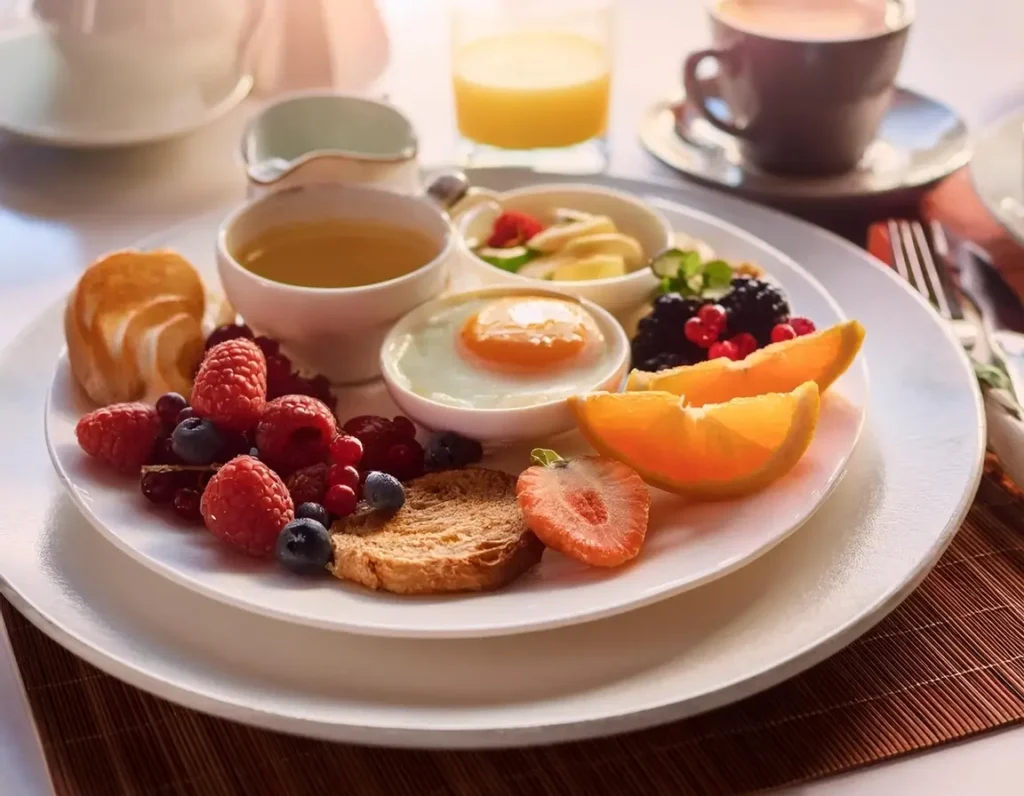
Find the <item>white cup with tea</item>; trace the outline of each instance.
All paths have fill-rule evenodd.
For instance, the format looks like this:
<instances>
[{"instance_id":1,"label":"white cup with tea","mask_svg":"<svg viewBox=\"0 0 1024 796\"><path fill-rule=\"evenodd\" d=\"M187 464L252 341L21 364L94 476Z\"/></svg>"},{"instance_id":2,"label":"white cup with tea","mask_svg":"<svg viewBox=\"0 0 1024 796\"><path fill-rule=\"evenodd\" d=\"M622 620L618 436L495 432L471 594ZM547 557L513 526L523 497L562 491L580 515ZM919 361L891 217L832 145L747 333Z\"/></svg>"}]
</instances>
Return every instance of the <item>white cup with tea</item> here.
<instances>
[{"instance_id":1,"label":"white cup with tea","mask_svg":"<svg viewBox=\"0 0 1024 796\"><path fill-rule=\"evenodd\" d=\"M457 250L452 229L445 212L433 201L376 188L335 183L319 183L283 189L255 198L228 217L219 230L216 253L219 275L227 298L251 327L280 341L286 352L301 364L323 374L335 384L359 383L380 375L379 349L392 324L409 311L443 292Z\"/></svg>"}]
</instances>

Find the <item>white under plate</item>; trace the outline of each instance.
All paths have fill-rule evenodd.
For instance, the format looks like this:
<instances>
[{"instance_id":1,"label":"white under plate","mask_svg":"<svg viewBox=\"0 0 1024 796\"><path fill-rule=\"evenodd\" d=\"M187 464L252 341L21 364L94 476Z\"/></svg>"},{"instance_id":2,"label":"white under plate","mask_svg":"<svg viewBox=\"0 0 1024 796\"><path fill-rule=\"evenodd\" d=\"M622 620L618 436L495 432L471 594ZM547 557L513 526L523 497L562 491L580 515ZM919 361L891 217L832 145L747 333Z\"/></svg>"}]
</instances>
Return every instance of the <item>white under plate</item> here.
<instances>
[{"instance_id":1,"label":"white under plate","mask_svg":"<svg viewBox=\"0 0 1024 796\"><path fill-rule=\"evenodd\" d=\"M195 131L221 117L242 102L252 89L253 81L250 76L189 85L170 95L157 96L153 91L130 97L121 87L104 80L84 81L66 65L46 31L33 30L23 33L0 35L0 75L4 76L0 90L0 130L28 140L52 146L76 148L101 148L136 145L170 139Z\"/></svg>"},{"instance_id":2,"label":"white under plate","mask_svg":"<svg viewBox=\"0 0 1024 796\"><path fill-rule=\"evenodd\" d=\"M155 574L119 550L85 521L61 488L43 443L40 416L63 340L60 305L43 314L0 358L0 414L4 419L4 453L0 463L0 589L42 630L83 658L123 680L189 707L276 730L360 743L440 747L474 747L543 743L621 732L672 720L734 701L798 673L849 643L893 608L935 563L959 525L977 488L984 450L984 423L978 391L967 359L937 315L885 268L854 246L799 221L702 189L681 189L605 178L614 187L662 196L722 216L785 250L808 268L869 331L863 354L872 377L866 425L845 477L818 513L793 536L747 567L704 587L621 616L552 631L489 639L413 640L350 635L271 619L213 601ZM473 179L502 191L536 177L520 172L474 173Z\"/></svg>"},{"instance_id":3,"label":"white under plate","mask_svg":"<svg viewBox=\"0 0 1024 796\"><path fill-rule=\"evenodd\" d=\"M631 565L614 570L589 568L548 550L538 566L506 588L486 594L410 597L372 591L327 577L305 581L281 569L272 561L258 562L228 550L208 533L187 531L164 511L156 511L139 493L138 480L110 473L81 452L74 437L77 420L92 408L75 387L66 357L60 358L46 412L46 433L54 463L80 510L106 536L139 561L183 585L238 607L296 622L348 632L399 637L478 637L548 629L613 615L677 594L729 573L772 548L807 520L827 497L843 472L861 429L867 397L867 380L862 359L824 397L817 433L809 451L790 474L766 490L742 500L695 506L655 489L647 541L640 556ZM825 328L843 319L842 312L822 287L791 259L734 226L697 211L674 209L665 212L673 228L707 242L719 255L735 261L757 262L782 283L796 311ZM152 241L152 245L176 249L214 280L213 246L220 217L211 215ZM381 384L340 393L337 414L341 420L363 414L399 414ZM530 463L528 447L489 456L483 464L518 473ZM565 455L591 452L576 434L545 443Z\"/></svg>"}]
</instances>

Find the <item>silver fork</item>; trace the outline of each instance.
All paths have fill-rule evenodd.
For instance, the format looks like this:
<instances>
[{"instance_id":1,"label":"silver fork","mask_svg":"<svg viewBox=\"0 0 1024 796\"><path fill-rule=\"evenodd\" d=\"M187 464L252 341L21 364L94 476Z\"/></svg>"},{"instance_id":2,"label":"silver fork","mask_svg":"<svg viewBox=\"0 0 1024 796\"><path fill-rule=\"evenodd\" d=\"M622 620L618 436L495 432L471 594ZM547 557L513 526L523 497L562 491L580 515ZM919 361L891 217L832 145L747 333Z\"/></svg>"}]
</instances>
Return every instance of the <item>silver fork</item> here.
<instances>
[{"instance_id":1,"label":"silver fork","mask_svg":"<svg viewBox=\"0 0 1024 796\"><path fill-rule=\"evenodd\" d=\"M927 233L921 222L904 220L888 220L888 227L895 269L909 285L936 307L940 315L949 322L964 348L971 351L977 341L977 325L964 317L963 306L956 290L948 264L948 243L941 226L936 223L930 224Z\"/></svg>"}]
</instances>

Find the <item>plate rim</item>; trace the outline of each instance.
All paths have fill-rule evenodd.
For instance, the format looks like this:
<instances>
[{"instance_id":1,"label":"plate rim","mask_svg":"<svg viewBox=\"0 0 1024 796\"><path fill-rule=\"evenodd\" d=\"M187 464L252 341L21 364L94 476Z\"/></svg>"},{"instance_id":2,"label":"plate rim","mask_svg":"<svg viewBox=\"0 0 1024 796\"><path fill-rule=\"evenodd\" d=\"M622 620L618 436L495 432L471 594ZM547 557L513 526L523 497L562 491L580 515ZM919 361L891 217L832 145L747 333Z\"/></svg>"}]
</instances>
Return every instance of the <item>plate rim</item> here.
<instances>
[{"instance_id":1,"label":"plate rim","mask_svg":"<svg viewBox=\"0 0 1024 796\"><path fill-rule=\"evenodd\" d=\"M42 608L13 590L12 584L0 576L0 591L41 631L102 670L144 690L185 706L251 725L297 734L365 744L425 748L496 748L595 737L671 721L739 699L795 675L827 657L878 622L917 586L945 550L971 505L983 472L985 423L980 391L967 372L968 361L950 331L943 327L933 310L929 313L954 350L959 351L966 384L970 386L975 410L974 439L978 452L966 490L958 499L957 507L913 570L850 620L829 632L823 641L806 645L780 658L758 672L703 696L699 706L669 699L641 713L633 712L586 716L572 722L516 729L492 728L466 730L390 729L377 730L367 726L298 717L202 694L148 672L140 661L130 662L103 649L102 639L85 640L61 621L51 619ZM796 220L805 231L858 254L864 265L883 271L898 284L899 279L853 244L808 223ZM661 199L687 191L666 181L628 181L624 181L643 191L662 191ZM44 325L46 311L21 330L0 355L0 359L8 359L11 349ZM765 208L755 208L765 220L782 215ZM726 205L738 200L726 198Z\"/></svg>"},{"instance_id":2,"label":"plate rim","mask_svg":"<svg viewBox=\"0 0 1024 796\"><path fill-rule=\"evenodd\" d=\"M794 534L814 516L831 496L845 474L866 425L867 405L854 404L858 416L852 438L839 457L828 462L830 475L816 501L799 518L761 545L689 580L665 587L638 590L633 597L587 609L564 609L560 614L538 620L526 612L496 624L464 623L458 627L414 625L410 623L400 626L346 620L346 612L338 611L336 617L320 617L277 608L267 600L256 604L225 588L211 587L202 580L145 554L125 539L123 534L109 529L84 498L88 491L78 487L65 467L51 434L51 409L62 371L67 367L67 349L65 345L58 356L43 408L44 437L51 464L64 490L79 512L94 529L124 553L156 574L203 596L245 611L276 620L296 623L330 631L388 638L425 639L498 637L545 631L589 623L655 604L728 576L763 556ZM766 251L790 268L822 299L841 321L849 319L841 305L816 277L783 251L735 224L694 207L677 205L676 212L717 228L725 235ZM150 248L154 242L165 241L179 230L183 233L199 224L206 224L218 211L196 216L170 228L149 235L133 244L136 248ZM855 365L864 395L870 395L870 374L865 360L859 357ZM543 592L530 595L543 599Z\"/></svg>"}]
</instances>

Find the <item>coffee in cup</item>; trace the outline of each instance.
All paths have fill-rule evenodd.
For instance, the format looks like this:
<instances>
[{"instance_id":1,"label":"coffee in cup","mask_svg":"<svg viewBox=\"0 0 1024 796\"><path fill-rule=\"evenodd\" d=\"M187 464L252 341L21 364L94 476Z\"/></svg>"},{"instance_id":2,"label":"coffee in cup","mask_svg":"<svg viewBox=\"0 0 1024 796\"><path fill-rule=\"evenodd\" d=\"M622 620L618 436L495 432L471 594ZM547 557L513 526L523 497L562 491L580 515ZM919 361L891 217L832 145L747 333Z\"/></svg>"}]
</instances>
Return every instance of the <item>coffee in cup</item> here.
<instances>
[{"instance_id":1,"label":"coffee in cup","mask_svg":"<svg viewBox=\"0 0 1024 796\"><path fill-rule=\"evenodd\" d=\"M913 16L912 0L718 0L708 8L714 47L688 55L684 67L684 80L689 102L715 127L737 138L744 159L771 172L805 175L833 175L851 170L858 162L875 136L888 107ZM698 76L698 69L705 60L716 60L719 72L713 82L731 117L723 118L709 108L708 83Z\"/></svg>"}]
</instances>

